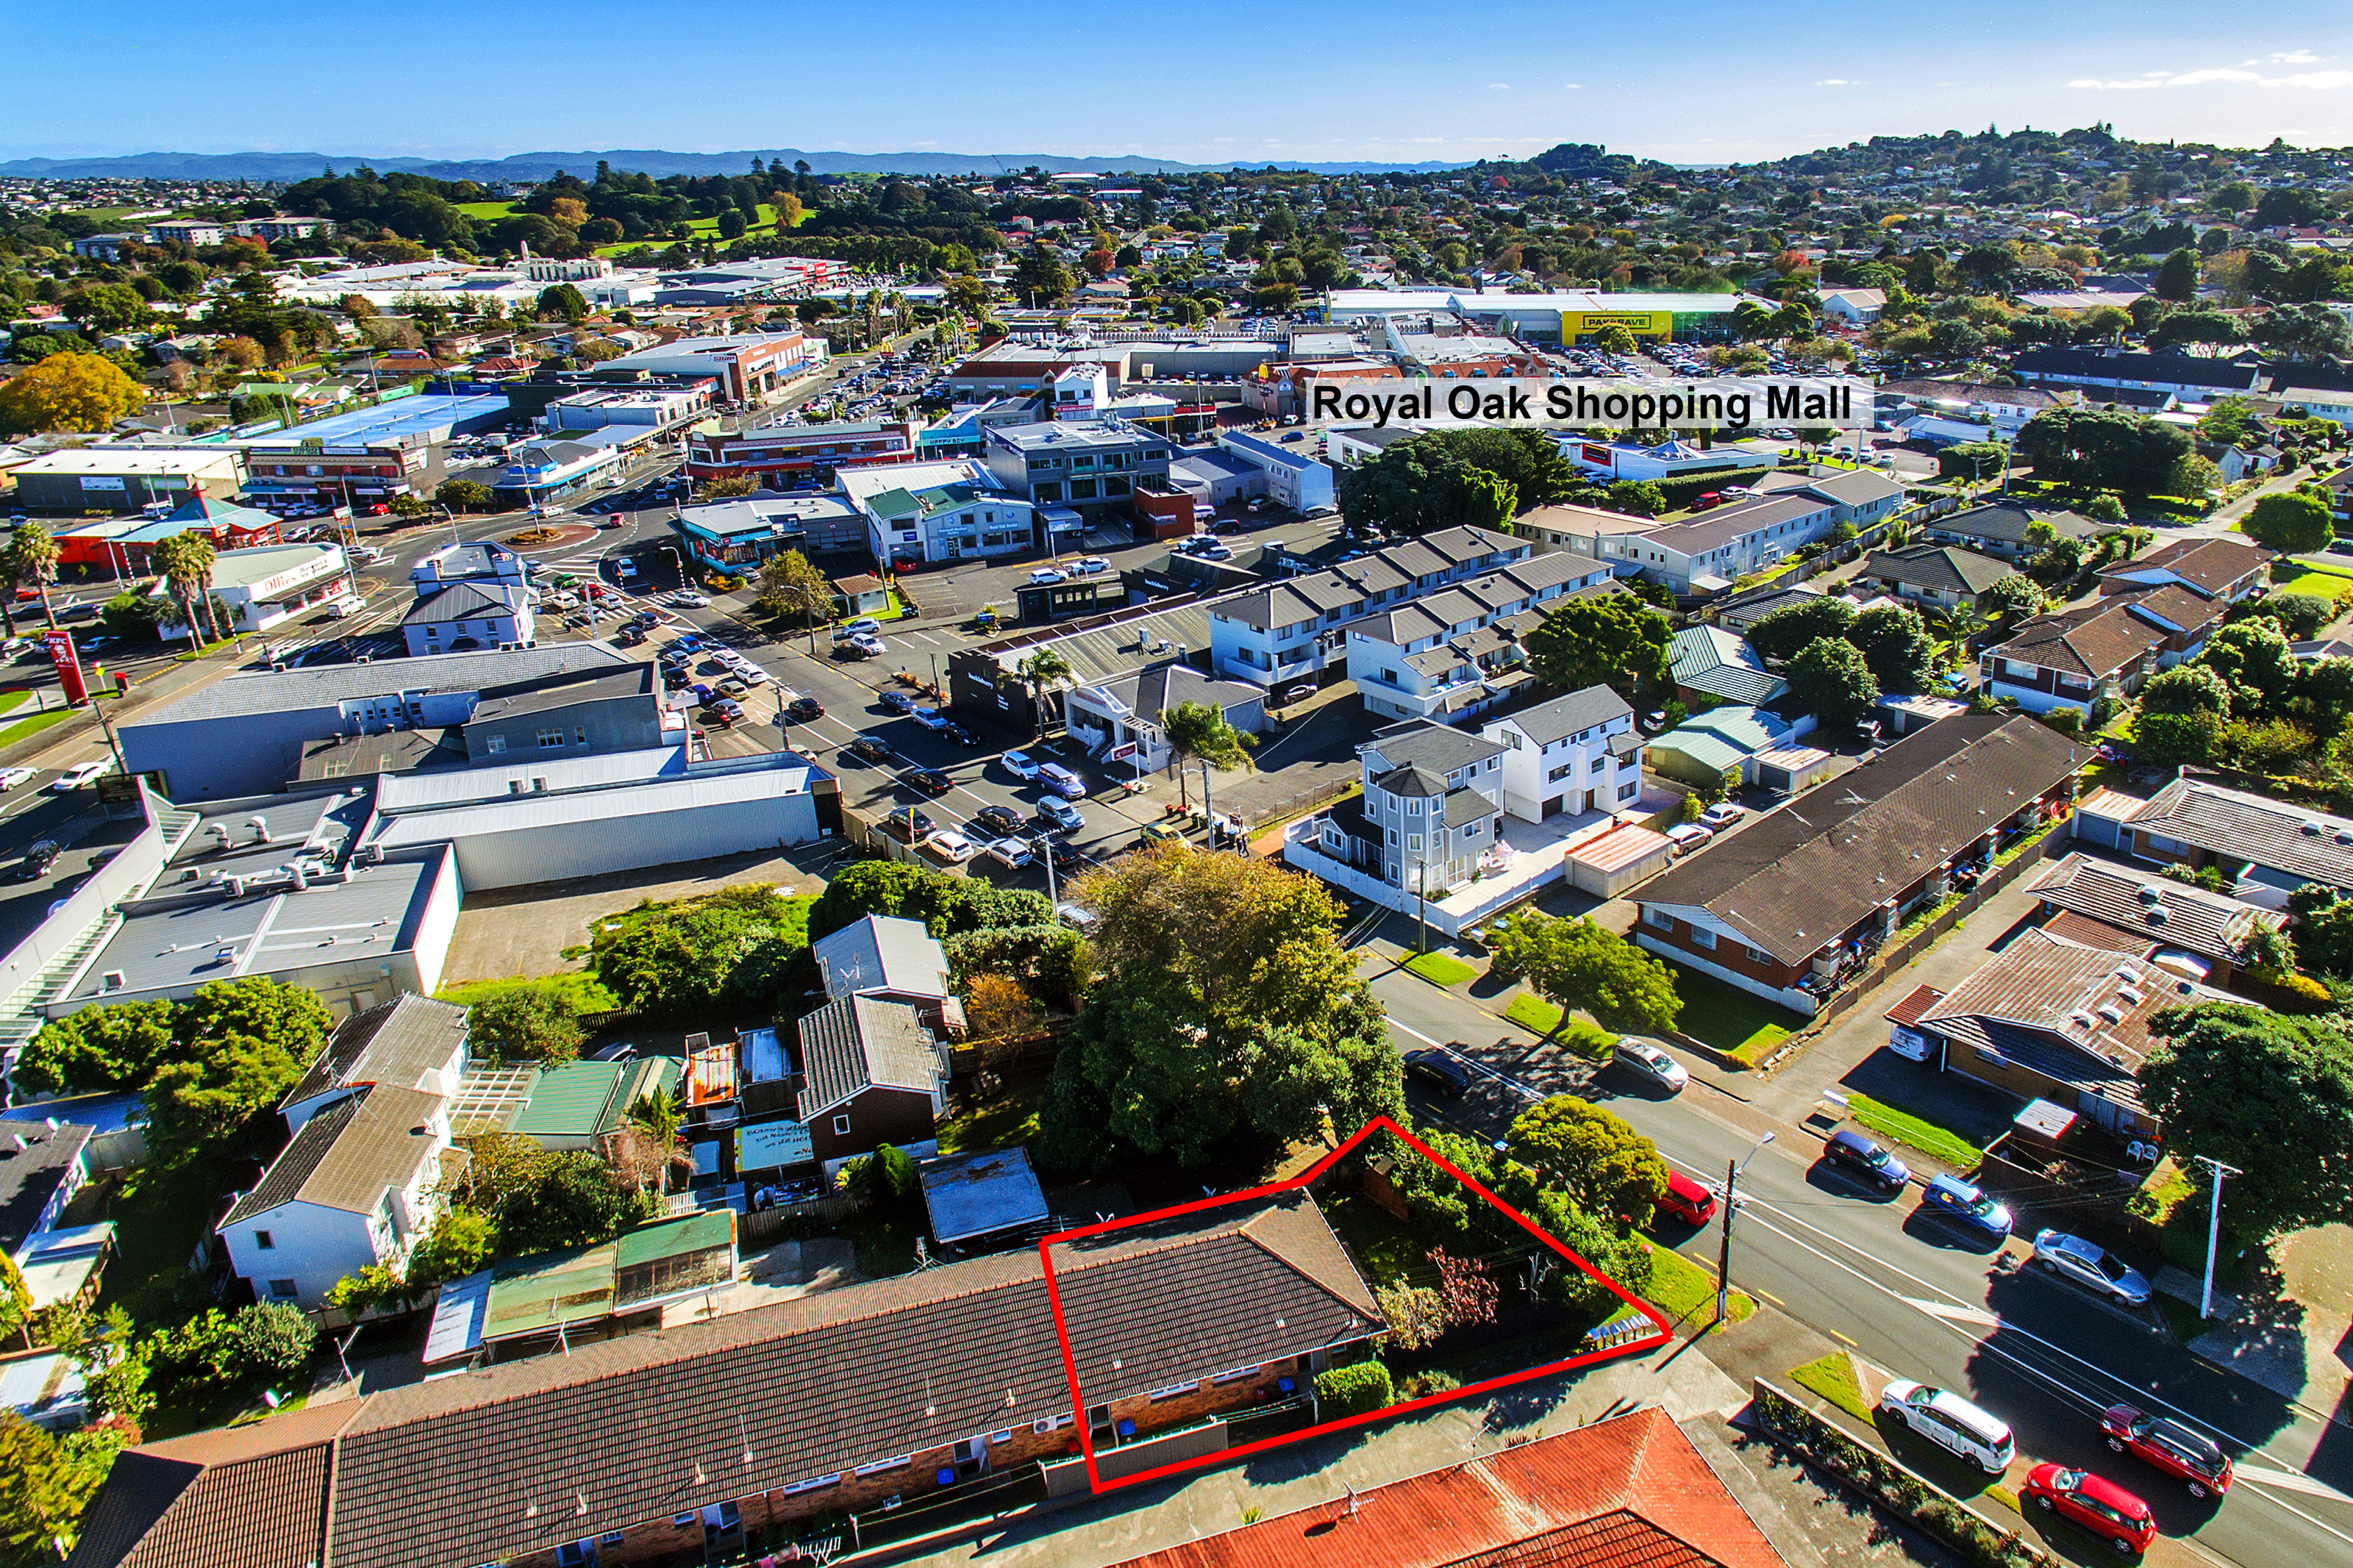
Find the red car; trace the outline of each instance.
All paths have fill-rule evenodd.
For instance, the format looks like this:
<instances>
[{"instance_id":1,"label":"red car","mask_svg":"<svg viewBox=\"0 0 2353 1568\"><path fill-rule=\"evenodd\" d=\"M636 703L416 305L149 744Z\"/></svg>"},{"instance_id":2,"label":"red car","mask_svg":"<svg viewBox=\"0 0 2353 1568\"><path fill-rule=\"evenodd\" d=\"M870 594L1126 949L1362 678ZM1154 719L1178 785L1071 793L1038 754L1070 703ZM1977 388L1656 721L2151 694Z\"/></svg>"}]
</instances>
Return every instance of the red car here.
<instances>
[{"instance_id":1,"label":"red car","mask_svg":"<svg viewBox=\"0 0 2353 1568\"><path fill-rule=\"evenodd\" d=\"M2147 1505L2133 1494L2096 1475L2048 1463L2034 1468L2021 1490L2022 1499L2101 1536L2118 1551L2130 1553L2145 1552L2156 1536L2156 1527Z\"/></svg>"},{"instance_id":2,"label":"red car","mask_svg":"<svg viewBox=\"0 0 2353 1568\"><path fill-rule=\"evenodd\" d=\"M1716 1210L1716 1196L1709 1188L1686 1174L1675 1171L1670 1173L1665 1193L1655 1204L1656 1214L1672 1216L1694 1226L1704 1225Z\"/></svg>"},{"instance_id":3,"label":"red car","mask_svg":"<svg viewBox=\"0 0 2353 1568\"><path fill-rule=\"evenodd\" d=\"M2232 1483L2232 1468L2230 1458L2209 1438L2180 1423L2146 1414L2131 1406L2119 1405L2105 1411L2100 1420L2109 1448L2119 1453L2128 1453L2160 1470L2185 1481L2192 1497L2225 1494Z\"/></svg>"}]
</instances>

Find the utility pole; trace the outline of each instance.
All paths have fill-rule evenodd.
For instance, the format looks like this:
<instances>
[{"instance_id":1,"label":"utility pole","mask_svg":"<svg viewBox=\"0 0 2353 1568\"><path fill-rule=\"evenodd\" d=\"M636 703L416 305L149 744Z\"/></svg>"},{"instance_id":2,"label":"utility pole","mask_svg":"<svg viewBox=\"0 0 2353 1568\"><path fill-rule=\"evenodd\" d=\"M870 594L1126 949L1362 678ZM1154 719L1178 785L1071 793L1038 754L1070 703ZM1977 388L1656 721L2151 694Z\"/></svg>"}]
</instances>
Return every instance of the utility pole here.
<instances>
[{"instance_id":1,"label":"utility pole","mask_svg":"<svg viewBox=\"0 0 2353 1568\"><path fill-rule=\"evenodd\" d=\"M2194 1162L2211 1167L2212 1179L2210 1210L2209 1241L2200 1310L2201 1321L2211 1320L2219 1234L2219 1219L2221 1203L2221 1189L2224 1179L2244 1173L2241 1170L2207 1156L2194 1156Z\"/></svg>"},{"instance_id":2,"label":"utility pole","mask_svg":"<svg viewBox=\"0 0 2353 1568\"><path fill-rule=\"evenodd\" d=\"M1715 1327L1727 1321L1733 1218L1736 1203L1736 1193L1737 1178L1747 1163L1761 1149L1775 1141L1775 1134L1767 1131L1746 1156L1736 1162L1727 1160L1727 1179L1724 1195L1719 1262L1719 1280Z\"/></svg>"}]
</instances>

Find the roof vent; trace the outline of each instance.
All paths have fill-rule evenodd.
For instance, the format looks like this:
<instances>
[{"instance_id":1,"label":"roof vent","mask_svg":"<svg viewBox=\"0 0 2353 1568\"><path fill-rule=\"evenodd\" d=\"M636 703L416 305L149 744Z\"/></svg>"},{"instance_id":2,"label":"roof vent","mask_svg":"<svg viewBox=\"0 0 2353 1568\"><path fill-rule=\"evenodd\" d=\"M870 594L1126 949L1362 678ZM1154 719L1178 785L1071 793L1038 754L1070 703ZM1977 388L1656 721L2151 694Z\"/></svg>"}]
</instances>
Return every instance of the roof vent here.
<instances>
[{"instance_id":1,"label":"roof vent","mask_svg":"<svg viewBox=\"0 0 2353 1568\"><path fill-rule=\"evenodd\" d=\"M2148 909L2146 913L2147 922L2152 925L2164 925L2168 918L2168 911L2160 906Z\"/></svg>"},{"instance_id":2,"label":"roof vent","mask_svg":"<svg viewBox=\"0 0 2353 1568\"><path fill-rule=\"evenodd\" d=\"M2128 984L2137 984L2142 979L2141 971L2130 964L2117 964L2113 973L2116 977Z\"/></svg>"},{"instance_id":3,"label":"roof vent","mask_svg":"<svg viewBox=\"0 0 2353 1568\"><path fill-rule=\"evenodd\" d=\"M2123 1011L2113 1003L2104 1003L2096 1010L2099 1016L2113 1024L2120 1024L2123 1019Z\"/></svg>"},{"instance_id":4,"label":"roof vent","mask_svg":"<svg viewBox=\"0 0 2353 1568\"><path fill-rule=\"evenodd\" d=\"M2160 905L2165 900L2164 891L2154 884L2143 884L2138 890L2138 897L2141 903L2149 906Z\"/></svg>"},{"instance_id":5,"label":"roof vent","mask_svg":"<svg viewBox=\"0 0 2353 1568\"><path fill-rule=\"evenodd\" d=\"M2146 993L2134 986L2126 985L2119 989L2117 995L2119 1001L2136 1005L2146 1000Z\"/></svg>"},{"instance_id":6,"label":"roof vent","mask_svg":"<svg viewBox=\"0 0 2353 1568\"><path fill-rule=\"evenodd\" d=\"M2319 837L2323 830L2317 823L2307 821L2301 825L2300 831L2306 837Z\"/></svg>"},{"instance_id":7,"label":"roof vent","mask_svg":"<svg viewBox=\"0 0 2353 1568\"><path fill-rule=\"evenodd\" d=\"M120 971L107 971L101 976L100 992L112 992L123 989L127 984L124 973Z\"/></svg>"}]
</instances>

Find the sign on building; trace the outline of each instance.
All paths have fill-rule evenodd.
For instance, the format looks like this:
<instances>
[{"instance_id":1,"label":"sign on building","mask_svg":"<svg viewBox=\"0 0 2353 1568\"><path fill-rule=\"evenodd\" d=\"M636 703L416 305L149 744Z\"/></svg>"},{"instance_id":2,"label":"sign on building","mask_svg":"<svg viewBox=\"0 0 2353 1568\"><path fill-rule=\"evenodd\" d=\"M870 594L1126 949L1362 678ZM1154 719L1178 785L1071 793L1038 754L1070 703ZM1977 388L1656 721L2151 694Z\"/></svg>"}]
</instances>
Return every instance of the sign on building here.
<instances>
[{"instance_id":1,"label":"sign on building","mask_svg":"<svg viewBox=\"0 0 2353 1568\"><path fill-rule=\"evenodd\" d=\"M735 1169L739 1172L763 1171L814 1163L813 1141L805 1123L787 1120L753 1124L737 1128Z\"/></svg>"}]
</instances>

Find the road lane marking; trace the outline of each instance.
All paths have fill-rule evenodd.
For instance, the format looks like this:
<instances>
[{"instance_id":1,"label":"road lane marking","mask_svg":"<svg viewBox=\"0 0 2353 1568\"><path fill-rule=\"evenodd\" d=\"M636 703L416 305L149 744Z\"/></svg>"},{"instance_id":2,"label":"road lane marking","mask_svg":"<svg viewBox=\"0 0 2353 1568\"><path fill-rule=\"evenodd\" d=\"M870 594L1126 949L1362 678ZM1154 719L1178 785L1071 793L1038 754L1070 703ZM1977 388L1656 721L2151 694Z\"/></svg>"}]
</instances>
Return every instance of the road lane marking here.
<instances>
[{"instance_id":1,"label":"road lane marking","mask_svg":"<svg viewBox=\"0 0 2353 1568\"><path fill-rule=\"evenodd\" d=\"M1827 1330L1833 1337L1838 1339L1852 1348L1860 1348L1858 1342L1850 1337L1835 1330Z\"/></svg>"},{"instance_id":2,"label":"road lane marking","mask_svg":"<svg viewBox=\"0 0 2353 1568\"><path fill-rule=\"evenodd\" d=\"M2233 1466L2233 1473L2238 1479L2341 1502L2353 1502L2353 1497L2309 1475L2262 1466L2240 1463Z\"/></svg>"},{"instance_id":3,"label":"road lane marking","mask_svg":"<svg viewBox=\"0 0 2353 1568\"><path fill-rule=\"evenodd\" d=\"M1900 1297L1909 1305L1919 1310L1946 1321L1985 1327L2001 1327L2003 1321L1998 1315L1977 1308L1953 1306L1946 1303L1906 1297Z\"/></svg>"}]
</instances>

